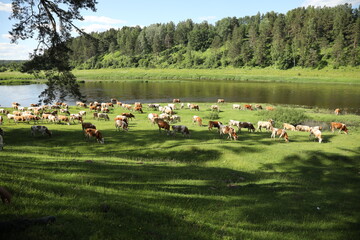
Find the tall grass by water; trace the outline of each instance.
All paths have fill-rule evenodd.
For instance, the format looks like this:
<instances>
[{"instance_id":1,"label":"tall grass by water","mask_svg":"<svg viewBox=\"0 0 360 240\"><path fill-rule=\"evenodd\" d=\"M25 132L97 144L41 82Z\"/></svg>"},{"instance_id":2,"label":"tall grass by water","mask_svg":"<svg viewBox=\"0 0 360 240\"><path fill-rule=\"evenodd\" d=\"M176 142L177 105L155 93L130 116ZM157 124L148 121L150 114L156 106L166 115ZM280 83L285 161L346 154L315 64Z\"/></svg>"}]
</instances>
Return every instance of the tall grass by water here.
<instances>
[{"instance_id":1,"label":"tall grass by water","mask_svg":"<svg viewBox=\"0 0 360 240\"><path fill-rule=\"evenodd\" d=\"M347 115L335 116L331 110L304 110L308 120L317 120L326 124L334 120L347 123L350 135L334 133L325 128L323 132L324 142L320 144L303 132L289 132L290 143L270 139L270 133L265 131L252 133L242 130L238 141L232 141L220 136L216 130L209 131L206 126L194 125L191 119L193 115L201 116L205 124L211 116L210 103L200 103L200 112L187 109L175 110L181 117L180 124L187 125L192 133L190 137L167 135L147 120L147 114L155 111L145 108L145 114L135 114L136 118L130 122L129 132L116 131L113 120L116 115L127 111L117 107L110 114L111 121L98 121L93 119L89 110L85 121L94 123L105 137L105 145L84 139L80 124L67 125L44 123L53 133L52 137L30 135L30 124L24 123L15 124L6 120L1 128L5 130L5 148L0 153L0 186L6 187L13 195L12 204L0 204L0 222L26 218L35 218L52 215L56 217L56 222L50 225L33 225L24 229L0 234L3 239L299 239L357 239L360 233L359 219L360 215L359 164L360 149L359 116ZM217 118L225 124L231 119L255 123L259 120L267 120L257 111L233 110L231 104L224 103L220 108ZM69 112L74 113L84 109L71 107Z\"/></svg>"}]
</instances>

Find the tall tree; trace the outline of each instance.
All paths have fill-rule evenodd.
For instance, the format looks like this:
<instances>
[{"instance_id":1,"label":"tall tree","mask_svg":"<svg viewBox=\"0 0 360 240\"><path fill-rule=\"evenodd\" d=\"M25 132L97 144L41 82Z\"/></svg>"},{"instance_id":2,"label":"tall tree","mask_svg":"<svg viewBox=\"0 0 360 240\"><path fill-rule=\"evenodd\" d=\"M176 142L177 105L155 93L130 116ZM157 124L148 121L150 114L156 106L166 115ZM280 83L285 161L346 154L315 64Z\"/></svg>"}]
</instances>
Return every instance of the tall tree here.
<instances>
[{"instance_id":1,"label":"tall tree","mask_svg":"<svg viewBox=\"0 0 360 240\"><path fill-rule=\"evenodd\" d=\"M70 50L66 43L71 37L71 31L75 28L78 32L83 33L80 29L75 26L73 20L83 20L79 10L84 9L90 9L95 12L96 0L55 0L51 1L47 0L12 0L12 14L10 18L17 21L10 32L12 42L17 42L20 38L22 40L35 37L38 41L38 45L31 56L31 61L24 65L24 71L36 73L40 71L45 71L45 75L47 79L47 87L40 95L40 102L49 103L57 99L62 101L69 95L83 100L83 98L75 77L71 72L71 68L69 60L69 54Z\"/></svg>"}]
</instances>

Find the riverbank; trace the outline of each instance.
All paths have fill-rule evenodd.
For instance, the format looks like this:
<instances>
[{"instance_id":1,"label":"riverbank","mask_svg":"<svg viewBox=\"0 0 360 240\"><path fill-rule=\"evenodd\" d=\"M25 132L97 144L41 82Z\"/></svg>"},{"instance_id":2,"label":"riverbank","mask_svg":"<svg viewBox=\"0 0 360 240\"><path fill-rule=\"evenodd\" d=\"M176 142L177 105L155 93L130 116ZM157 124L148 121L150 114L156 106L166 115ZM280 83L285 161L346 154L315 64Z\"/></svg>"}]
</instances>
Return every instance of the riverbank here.
<instances>
[{"instance_id":1,"label":"riverbank","mask_svg":"<svg viewBox=\"0 0 360 240\"><path fill-rule=\"evenodd\" d=\"M30 134L30 124L5 121L1 127L5 132L5 148L0 152L1 186L7 188L13 195L12 204L0 204L0 223L21 218L34 218L53 215L57 221L47 226L34 226L4 234L9 239L134 239L182 239L298 239L355 239L359 234L358 222L360 211L358 201L360 194L358 189L359 175L359 115L336 115L326 110L299 109L309 116L309 120L318 120L326 124L335 120L348 124L349 135L333 133L327 128L323 130L323 143L319 144L305 132L288 131L290 142L286 143L283 139L270 139L270 133L265 131L249 132L245 129L239 133L239 138L236 142L220 136L216 129L209 131L206 125L212 116L225 124L231 119L256 123L267 118L259 113L267 111L234 110L231 103L219 104L221 112L215 113L209 110L212 103L198 103L201 110L195 112L186 108L176 110L176 114L182 118L180 124L188 126L191 133L190 137L168 135L162 132L146 118L154 110L144 107L144 114L134 113L135 119L129 121L129 131L115 131L113 117L127 111L117 106L109 113L111 121L97 121L92 118L92 113L87 109L70 106L71 113L87 110L86 122L92 122L105 137L105 145L84 139L80 123L65 124L39 123L48 127L53 133L52 137L38 135L34 137ZM191 119L194 114L203 118L203 126L194 125ZM277 125L281 126L281 121L277 119Z\"/></svg>"},{"instance_id":2,"label":"riverbank","mask_svg":"<svg viewBox=\"0 0 360 240\"><path fill-rule=\"evenodd\" d=\"M73 70L74 75L77 77L78 81L107 81L130 80L166 80L170 81L177 80L214 80L245 81L283 82L302 83L332 83L355 84L360 84L360 68L350 67L338 69L326 68L320 70L296 68L287 70L281 70L270 68L243 68L237 69L233 68L219 69L143 69L137 68L113 69ZM4 72L0 74L0 84L13 84L18 83L22 85L24 81L34 83L42 82L45 80L37 80L32 75L15 72Z\"/></svg>"}]
</instances>

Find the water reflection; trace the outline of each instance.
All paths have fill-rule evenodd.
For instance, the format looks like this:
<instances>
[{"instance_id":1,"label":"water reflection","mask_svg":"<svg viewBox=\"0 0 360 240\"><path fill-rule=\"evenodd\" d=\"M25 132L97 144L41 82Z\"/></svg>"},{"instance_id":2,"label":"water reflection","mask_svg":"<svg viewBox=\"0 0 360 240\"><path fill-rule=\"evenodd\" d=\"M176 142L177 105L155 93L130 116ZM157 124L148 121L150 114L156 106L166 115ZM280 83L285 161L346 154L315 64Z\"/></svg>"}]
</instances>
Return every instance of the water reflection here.
<instances>
[{"instance_id":1,"label":"water reflection","mask_svg":"<svg viewBox=\"0 0 360 240\"><path fill-rule=\"evenodd\" d=\"M174 98L179 98L184 102L214 102L219 98L223 98L228 102L262 103L300 105L332 109L339 108L348 109L348 111L359 113L360 97L360 85L324 84L306 84L284 83L268 83L224 81L181 81L167 82L155 81L145 82L122 81L120 82L89 82L81 85L81 90L83 94L87 95L89 101L109 101L109 99L114 97L126 103L131 103L138 101L146 103L153 102L169 102ZM37 84L38 85L6 86L0 86L0 106L11 106L12 102L16 101L25 106L38 101L37 97L46 85ZM74 98L67 101L71 104L75 103Z\"/></svg>"}]
</instances>

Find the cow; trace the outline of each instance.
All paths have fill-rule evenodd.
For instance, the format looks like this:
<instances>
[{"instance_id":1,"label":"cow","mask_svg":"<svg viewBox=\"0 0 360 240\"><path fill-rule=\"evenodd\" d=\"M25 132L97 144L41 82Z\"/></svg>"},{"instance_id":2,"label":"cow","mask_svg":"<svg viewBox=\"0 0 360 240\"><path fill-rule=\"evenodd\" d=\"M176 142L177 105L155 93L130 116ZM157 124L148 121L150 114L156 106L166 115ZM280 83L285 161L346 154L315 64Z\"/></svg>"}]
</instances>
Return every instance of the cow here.
<instances>
[{"instance_id":1,"label":"cow","mask_svg":"<svg viewBox=\"0 0 360 240\"><path fill-rule=\"evenodd\" d=\"M28 122L26 117L22 116L14 116L14 123L23 122Z\"/></svg>"},{"instance_id":2,"label":"cow","mask_svg":"<svg viewBox=\"0 0 360 240\"><path fill-rule=\"evenodd\" d=\"M73 121L75 124L75 120L79 121L78 122L78 123L81 122L82 124L83 120L83 119L81 115L79 114L70 114L70 121ZM100 116L100 113L99 114Z\"/></svg>"},{"instance_id":3,"label":"cow","mask_svg":"<svg viewBox=\"0 0 360 240\"><path fill-rule=\"evenodd\" d=\"M295 129L298 131L310 132L310 126L304 125L296 125Z\"/></svg>"},{"instance_id":4,"label":"cow","mask_svg":"<svg viewBox=\"0 0 360 240\"><path fill-rule=\"evenodd\" d=\"M12 103L12 108L15 109L19 109L17 108L21 105L19 103L15 102Z\"/></svg>"},{"instance_id":5,"label":"cow","mask_svg":"<svg viewBox=\"0 0 360 240\"><path fill-rule=\"evenodd\" d=\"M222 125L222 122L216 121L209 121L208 125L208 129L209 131L213 129L215 127L216 129L217 127L219 131L220 128L220 125Z\"/></svg>"},{"instance_id":6,"label":"cow","mask_svg":"<svg viewBox=\"0 0 360 240\"><path fill-rule=\"evenodd\" d=\"M294 125L287 123L283 123L283 127L286 131L287 130L295 131L296 129Z\"/></svg>"},{"instance_id":7,"label":"cow","mask_svg":"<svg viewBox=\"0 0 360 240\"><path fill-rule=\"evenodd\" d=\"M58 117L58 121L67 123L67 125L70 125L70 120L68 116L60 115Z\"/></svg>"},{"instance_id":8,"label":"cow","mask_svg":"<svg viewBox=\"0 0 360 240\"><path fill-rule=\"evenodd\" d=\"M142 103L140 102L135 102L134 104L134 108L137 107L141 107L142 109Z\"/></svg>"},{"instance_id":9,"label":"cow","mask_svg":"<svg viewBox=\"0 0 360 240\"><path fill-rule=\"evenodd\" d=\"M165 113L163 113L159 115L159 118L166 120L166 121L170 121L170 115Z\"/></svg>"},{"instance_id":10,"label":"cow","mask_svg":"<svg viewBox=\"0 0 360 240\"><path fill-rule=\"evenodd\" d=\"M333 134L335 129L339 129L339 133L341 133L341 131L344 131L346 135L347 133L348 135L348 130L345 124L338 122L331 122L330 126L332 133L333 131Z\"/></svg>"},{"instance_id":11,"label":"cow","mask_svg":"<svg viewBox=\"0 0 360 240\"><path fill-rule=\"evenodd\" d=\"M239 104L233 104L232 109L236 109L240 110L241 109L241 105Z\"/></svg>"},{"instance_id":12,"label":"cow","mask_svg":"<svg viewBox=\"0 0 360 240\"><path fill-rule=\"evenodd\" d=\"M88 140L93 137L96 138L97 142L101 144L104 144L104 139L101 132L98 130L96 129L88 128L84 130L85 136Z\"/></svg>"},{"instance_id":13,"label":"cow","mask_svg":"<svg viewBox=\"0 0 360 240\"><path fill-rule=\"evenodd\" d=\"M119 120L121 120L127 123L128 125L128 118L126 116L118 115L114 118L114 121Z\"/></svg>"},{"instance_id":14,"label":"cow","mask_svg":"<svg viewBox=\"0 0 360 240\"><path fill-rule=\"evenodd\" d=\"M78 113L81 117L85 118L87 113L86 111L79 111L79 113ZM70 115L70 114L69 113L69 115Z\"/></svg>"},{"instance_id":15,"label":"cow","mask_svg":"<svg viewBox=\"0 0 360 240\"><path fill-rule=\"evenodd\" d=\"M246 104L245 103L244 108L248 110L253 110L252 105L253 104Z\"/></svg>"},{"instance_id":16,"label":"cow","mask_svg":"<svg viewBox=\"0 0 360 240\"><path fill-rule=\"evenodd\" d=\"M219 128L220 136L221 136L225 134L228 134L228 139L231 138L229 139L237 140L238 138L238 136L234 128L231 127L226 125L220 125L220 130Z\"/></svg>"},{"instance_id":17,"label":"cow","mask_svg":"<svg viewBox=\"0 0 360 240\"><path fill-rule=\"evenodd\" d=\"M31 132L32 136L35 136L36 133L40 133L44 136L46 134L50 137L52 136L52 132L45 126L33 125L35 126L31 126Z\"/></svg>"},{"instance_id":18,"label":"cow","mask_svg":"<svg viewBox=\"0 0 360 240\"><path fill-rule=\"evenodd\" d=\"M158 114L154 113L150 113L149 115L148 113L148 118L154 125L155 123L154 118L158 118L159 117Z\"/></svg>"},{"instance_id":19,"label":"cow","mask_svg":"<svg viewBox=\"0 0 360 240\"><path fill-rule=\"evenodd\" d=\"M4 124L3 123L3 118L4 117L0 116L0 125Z\"/></svg>"},{"instance_id":20,"label":"cow","mask_svg":"<svg viewBox=\"0 0 360 240\"><path fill-rule=\"evenodd\" d=\"M134 111L136 111L142 113L143 113L142 107L138 106L136 107L134 107Z\"/></svg>"},{"instance_id":21,"label":"cow","mask_svg":"<svg viewBox=\"0 0 360 240\"><path fill-rule=\"evenodd\" d=\"M177 109L176 108L176 105L174 104L168 104L168 108L169 107L173 110Z\"/></svg>"},{"instance_id":22,"label":"cow","mask_svg":"<svg viewBox=\"0 0 360 240\"><path fill-rule=\"evenodd\" d=\"M193 124L198 123L199 126L202 126L202 119L198 116L193 116L193 120L192 118Z\"/></svg>"},{"instance_id":23,"label":"cow","mask_svg":"<svg viewBox=\"0 0 360 240\"><path fill-rule=\"evenodd\" d=\"M136 117L131 113L122 113L122 116L125 116L130 119L131 119Z\"/></svg>"},{"instance_id":24,"label":"cow","mask_svg":"<svg viewBox=\"0 0 360 240\"><path fill-rule=\"evenodd\" d=\"M173 99L173 101L171 102L176 103L180 103L181 102L180 99Z\"/></svg>"},{"instance_id":25,"label":"cow","mask_svg":"<svg viewBox=\"0 0 360 240\"><path fill-rule=\"evenodd\" d=\"M225 103L225 100L223 99L219 99L218 98L217 103Z\"/></svg>"},{"instance_id":26,"label":"cow","mask_svg":"<svg viewBox=\"0 0 360 240\"><path fill-rule=\"evenodd\" d=\"M160 106L159 104L148 104L148 108L150 109L150 108L154 110L158 110Z\"/></svg>"},{"instance_id":27,"label":"cow","mask_svg":"<svg viewBox=\"0 0 360 240\"><path fill-rule=\"evenodd\" d=\"M172 115L174 114L174 112L172 108L168 106L166 106L165 105L164 110L163 112L167 114Z\"/></svg>"},{"instance_id":28,"label":"cow","mask_svg":"<svg viewBox=\"0 0 360 240\"><path fill-rule=\"evenodd\" d=\"M199 106L196 104L190 104L189 107L190 110L195 109L193 110L198 110L199 112Z\"/></svg>"},{"instance_id":29,"label":"cow","mask_svg":"<svg viewBox=\"0 0 360 240\"><path fill-rule=\"evenodd\" d=\"M110 101L111 102L114 104L115 104L119 101L115 98L111 98Z\"/></svg>"},{"instance_id":30,"label":"cow","mask_svg":"<svg viewBox=\"0 0 360 240\"><path fill-rule=\"evenodd\" d=\"M3 138L2 134L1 136L0 134L0 151L3 150L4 143Z\"/></svg>"},{"instance_id":31,"label":"cow","mask_svg":"<svg viewBox=\"0 0 360 240\"><path fill-rule=\"evenodd\" d=\"M60 109L60 113L65 113L69 115L70 115L70 113L68 109Z\"/></svg>"},{"instance_id":32,"label":"cow","mask_svg":"<svg viewBox=\"0 0 360 240\"><path fill-rule=\"evenodd\" d=\"M6 115L10 113L9 111L4 109L0 109L0 113L4 114L5 115Z\"/></svg>"},{"instance_id":33,"label":"cow","mask_svg":"<svg viewBox=\"0 0 360 240\"><path fill-rule=\"evenodd\" d=\"M190 136L190 134L189 130L186 126L182 125L173 125L172 127L174 136L176 132L178 132L182 134L184 135L182 136Z\"/></svg>"},{"instance_id":34,"label":"cow","mask_svg":"<svg viewBox=\"0 0 360 240\"><path fill-rule=\"evenodd\" d=\"M275 108L271 106L266 106L266 110L269 111L273 111Z\"/></svg>"},{"instance_id":35,"label":"cow","mask_svg":"<svg viewBox=\"0 0 360 240\"><path fill-rule=\"evenodd\" d=\"M335 115L337 115L341 114L341 109L338 108L334 110Z\"/></svg>"},{"instance_id":36,"label":"cow","mask_svg":"<svg viewBox=\"0 0 360 240\"><path fill-rule=\"evenodd\" d=\"M271 138L274 138L275 141L275 137L278 136L279 136L279 140L281 138L284 138L285 142L289 142L289 140L287 132L284 130L286 129L272 128L272 131Z\"/></svg>"},{"instance_id":37,"label":"cow","mask_svg":"<svg viewBox=\"0 0 360 240\"><path fill-rule=\"evenodd\" d=\"M76 106L81 107L85 107L86 109L87 105L85 103L78 101L77 103L76 101Z\"/></svg>"},{"instance_id":38,"label":"cow","mask_svg":"<svg viewBox=\"0 0 360 240\"><path fill-rule=\"evenodd\" d=\"M35 125L36 122L37 124L38 122L40 119L41 118L35 115L25 115L25 117L26 117L28 122L33 121Z\"/></svg>"},{"instance_id":39,"label":"cow","mask_svg":"<svg viewBox=\"0 0 360 240\"><path fill-rule=\"evenodd\" d=\"M260 104L256 104L255 107L255 109L260 110L262 110L263 109L261 105Z\"/></svg>"},{"instance_id":40,"label":"cow","mask_svg":"<svg viewBox=\"0 0 360 240\"><path fill-rule=\"evenodd\" d=\"M101 107L100 110L101 112L105 113L109 113L110 111L108 107L103 107L105 108Z\"/></svg>"},{"instance_id":41,"label":"cow","mask_svg":"<svg viewBox=\"0 0 360 240\"><path fill-rule=\"evenodd\" d=\"M128 104L122 104L122 106L123 108L128 110L132 110L132 105Z\"/></svg>"},{"instance_id":42,"label":"cow","mask_svg":"<svg viewBox=\"0 0 360 240\"><path fill-rule=\"evenodd\" d=\"M321 143L323 139L322 138L322 134L320 130L316 128L310 128L310 132L309 139L313 134L316 140L316 138L317 138L319 142L320 143Z\"/></svg>"},{"instance_id":43,"label":"cow","mask_svg":"<svg viewBox=\"0 0 360 240\"><path fill-rule=\"evenodd\" d=\"M172 123L181 122L181 120L180 116L176 115L172 115L172 117L171 115L169 121Z\"/></svg>"},{"instance_id":44,"label":"cow","mask_svg":"<svg viewBox=\"0 0 360 240\"><path fill-rule=\"evenodd\" d=\"M220 111L218 105L211 105L210 109L212 110L210 111L218 111L219 112Z\"/></svg>"},{"instance_id":45,"label":"cow","mask_svg":"<svg viewBox=\"0 0 360 240\"><path fill-rule=\"evenodd\" d=\"M83 131L88 128L96 129L96 126L91 123L87 122L83 123L82 124L82 129Z\"/></svg>"},{"instance_id":46,"label":"cow","mask_svg":"<svg viewBox=\"0 0 360 240\"><path fill-rule=\"evenodd\" d=\"M185 108L184 107L184 103L181 103L180 106L181 109Z\"/></svg>"},{"instance_id":47,"label":"cow","mask_svg":"<svg viewBox=\"0 0 360 240\"><path fill-rule=\"evenodd\" d=\"M120 128L124 130L124 131L128 131L128 123L122 120L116 120L115 123L116 130L119 131L120 129Z\"/></svg>"},{"instance_id":48,"label":"cow","mask_svg":"<svg viewBox=\"0 0 360 240\"><path fill-rule=\"evenodd\" d=\"M98 113L97 116L97 120L104 119L106 122L106 120L109 121L110 119L107 113Z\"/></svg>"},{"instance_id":49,"label":"cow","mask_svg":"<svg viewBox=\"0 0 360 240\"><path fill-rule=\"evenodd\" d=\"M7 118L10 123L10 120L14 120L15 115L11 114L7 114Z\"/></svg>"},{"instance_id":50,"label":"cow","mask_svg":"<svg viewBox=\"0 0 360 240\"><path fill-rule=\"evenodd\" d=\"M122 106L122 102L118 101L116 103L117 106Z\"/></svg>"},{"instance_id":51,"label":"cow","mask_svg":"<svg viewBox=\"0 0 360 240\"><path fill-rule=\"evenodd\" d=\"M271 118L270 120L266 121L258 121L257 128L258 131L261 131L261 128L266 128L267 131L271 129L272 126L273 128L274 122Z\"/></svg>"},{"instance_id":52,"label":"cow","mask_svg":"<svg viewBox=\"0 0 360 240\"><path fill-rule=\"evenodd\" d=\"M157 124L159 128L159 132L161 132L161 128L163 128L167 133L168 135L170 130L170 125L165 121L164 120L159 118L155 118L154 120Z\"/></svg>"},{"instance_id":53,"label":"cow","mask_svg":"<svg viewBox=\"0 0 360 240\"><path fill-rule=\"evenodd\" d=\"M255 132L255 128L253 124L250 122L238 122L237 125L238 128L241 133L241 128L247 128L249 133L250 132L252 131Z\"/></svg>"}]
</instances>

